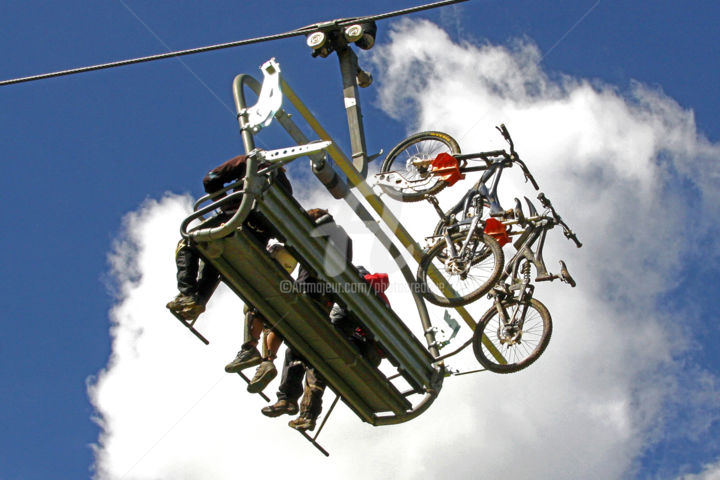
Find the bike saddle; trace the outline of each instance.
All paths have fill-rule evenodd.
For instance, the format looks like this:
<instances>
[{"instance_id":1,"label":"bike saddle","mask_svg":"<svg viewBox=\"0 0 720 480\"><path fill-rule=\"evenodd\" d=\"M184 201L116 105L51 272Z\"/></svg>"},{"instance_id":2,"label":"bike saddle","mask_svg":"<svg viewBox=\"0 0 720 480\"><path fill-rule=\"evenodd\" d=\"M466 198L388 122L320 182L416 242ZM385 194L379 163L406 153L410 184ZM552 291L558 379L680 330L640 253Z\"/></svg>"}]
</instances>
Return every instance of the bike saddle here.
<instances>
[{"instance_id":1,"label":"bike saddle","mask_svg":"<svg viewBox=\"0 0 720 480\"><path fill-rule=\"evenodd\" d=\"M564 261L560 260L561 268L561 280L567 283L572 287L576 287L576 283L570 274Z\"/></svg>"}]
</instances>

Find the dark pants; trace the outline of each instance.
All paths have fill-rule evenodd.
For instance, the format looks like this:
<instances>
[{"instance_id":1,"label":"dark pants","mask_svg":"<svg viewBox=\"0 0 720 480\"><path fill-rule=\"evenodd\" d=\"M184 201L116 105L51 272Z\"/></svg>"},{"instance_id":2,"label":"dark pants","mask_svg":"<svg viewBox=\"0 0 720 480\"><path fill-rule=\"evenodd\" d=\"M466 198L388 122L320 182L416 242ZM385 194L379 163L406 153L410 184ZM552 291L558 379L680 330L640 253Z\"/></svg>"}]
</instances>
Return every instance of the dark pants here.
<instances>
[{"instance_id":1,"label":"dark pants","mask_svg":"<svg viewBox=\"0 0 720 480\"><path fill-rule=\"evenodd\" d=\"M177 282L178 290L185 295L197 297L197 303L205 305L219 284L220 274L213 265L205 261L201 261L200 253L194 245L186 239L182 239L178 245L176 252ZM261 232L246 223L242 226L252 234L260 244L266 247L272 235L267 232ZM202 228L214 228L229 220L232 215L225 213L221 213L203 223Z\"/></svg>"},{"instance_id":2,"label":"dark pants","mask_svg":"<svg viewBox=\"0 0 720 480\"><path fill-rule=\"evenodd\" d=\"M186 239L182 239L179 243L176 251L177 283L178 289L182 294L190 296L196 296L199 304L206 304L208 300L218 285L220 280L220 273L209 263L201 260L200 254L196 247ZM216 227L230 218L228 214L220 214L207 220L203 225L204 228L211 228Z\"/></svg>"},{"instance_id":3,"label":"dark pants","mask_svg":"<svg viewBox=\"0 0 720 480\"><path fill-rule=\"evenodd\" d=\"M303 397L300 404L300 413L313 418L317 418L320 414L322 410L322 398L326 385L325 381L319 374L315 368L306 363L305 366L305 381Z\"/></svg>"},{"instance_id":4,"label":"dark pants","mask_svg":"<svg viewBox=\"0 0 720 480\"><path fill-rule=\"evenodd\" d=\"M302 382L305 371L305 366L301 357L295 353L292 349L287 347L285 353L281 378L281 383L277 394L278 400L284 400L297 402L303 393L303 387Z\"/></svg>"},{"instance_id":5,"label":"dark pants","mask_svg":"<svg viewBox=\"0 0 720 480\"><path fill-rule=\"evenodd\" d=\"M211 264L201 260L198 250L183 239L179 245L176 254L177 278L178 289L182 294L196 297L199 304L206 304L208 300L218 285L220 280L220 274Z\"/></svg>"},{"instance_id":6,"label":"dark pants","mask_svg":"<svg viewBox=\"0 0 720 480\"><path fill-rule=\"evenodd\" d=\"M286 350L280 386L277 394L278 400L285 400L295 402L302 396L300 404L300 413L316 418L319 416L322 410L322 396L326 387L326 383L316 370L299 355L289 347ZM303 387L303 374L305 377L305 383Z\"/></svg>"}]
</instances>

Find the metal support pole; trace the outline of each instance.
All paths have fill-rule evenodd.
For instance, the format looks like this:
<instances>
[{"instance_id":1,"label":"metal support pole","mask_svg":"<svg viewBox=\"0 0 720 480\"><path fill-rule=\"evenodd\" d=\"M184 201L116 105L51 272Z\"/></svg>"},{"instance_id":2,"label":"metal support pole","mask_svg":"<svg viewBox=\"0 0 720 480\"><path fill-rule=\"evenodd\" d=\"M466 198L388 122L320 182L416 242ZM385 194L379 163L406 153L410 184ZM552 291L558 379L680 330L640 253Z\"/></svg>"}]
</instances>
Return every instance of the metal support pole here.
<instances>
[{"instance_id":1,"label":"metal support pole","mask_svg":"<svg viewBox=\"0 0 720 480\"><path fill-rule=\"evenodd\" d=\"M254 138L250 130L246 127L248 123L248 116L244 92L244 87L246 84L258 95L262 85L254 78L246 74L239 74L234 79L232 89L237 111L237 116L243 141L247 154L255 148Z\"/></svg>"},{"instance_id":2,"label":"metal support pole","mask_svg":"<svg viewBox=\"0 0 720 480\"><path fill-rule=\"evenodd\" d=\"M338 402L340 398L340 396L336 394L336 396L328 411L324 417L318 429L318 430L312 440L316 440L326 423L329 418L330 415L334 409Z\"/></svg>"},{"instance_id":3,"label":"metal support pole","mask_svg":"<svg viewBox=\"0 0 720 480\"><path fill-rule=\"evenodd\" d=\"M352 151L352 159L353 165L363 179L367 176L368 165L363 124L357 83L358 63L357 57L353 50L348 46L344 46L337 50L342 78L344 103L347 115Z\"/></svg>"}]
</instances>

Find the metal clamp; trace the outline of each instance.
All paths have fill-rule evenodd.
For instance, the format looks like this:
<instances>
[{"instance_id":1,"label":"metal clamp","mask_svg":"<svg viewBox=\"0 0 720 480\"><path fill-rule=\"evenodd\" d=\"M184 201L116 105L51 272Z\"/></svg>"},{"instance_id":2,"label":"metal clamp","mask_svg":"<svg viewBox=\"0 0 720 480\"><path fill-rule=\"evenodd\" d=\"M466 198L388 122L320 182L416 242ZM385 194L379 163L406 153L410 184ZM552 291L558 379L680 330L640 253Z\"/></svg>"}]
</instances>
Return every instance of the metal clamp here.
<instances>
[{"instance_id":1,"label":"metal clamp","mask_svg":"<svg viewBox=\"0 0 720 480\"><path fill-rule=\"evenodd\" d=\"M430 181L438 181L433 175L423 179L413 181L409 181L403 177L400 173L392 171L394 172L382 172L375 175L375 182L382 187L387 187L393 190L398 190L415 189L418 187L424 187L424 185Z\"/></svg>"},{"instance_id":2,"label":"metal clamp","mask_svg":"<svg viewBox=\"0 0 720 480\"><path fill-rule=\"evenodd\" d=\"M273 57L260 67L264 76L261 89L257 103L253 106L246 109L243 113L247 113L248 117L244 129L249 129L253 134L257 134L261 129L270 125L275 115L282 107L282 92L280 86L280 69L279 65Z\"/></svg>"}]
</instances>

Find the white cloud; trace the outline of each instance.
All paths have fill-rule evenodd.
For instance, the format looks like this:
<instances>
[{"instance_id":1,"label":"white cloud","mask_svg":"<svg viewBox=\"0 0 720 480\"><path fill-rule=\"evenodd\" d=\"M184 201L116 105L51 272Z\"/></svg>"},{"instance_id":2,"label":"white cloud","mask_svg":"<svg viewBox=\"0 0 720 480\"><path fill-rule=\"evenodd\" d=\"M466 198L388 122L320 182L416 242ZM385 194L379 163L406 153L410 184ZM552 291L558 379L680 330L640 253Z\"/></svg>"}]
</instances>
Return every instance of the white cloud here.
<instances>
[{"instance_id":1,"label":"white cloud","mask_svg":"<svg viewBox=\"0 0 720 480\"><path fill-rule=\"evenodd\" d=\"M695 474L685 474L678 477L678 480L720 480L720 460L714 462L716 463L703 465L702 469L699 473Z\"/></svg>"},{"instance_id":2,"label":"white cloud","mask_svg":"<svg viewBox=\"0 0 720 480\"><path fill-rule=\"evenodd\" d=\"M449 378L436 403L418 419L400 426L371 428L340 406L320 438L332 453L329 459L320 456L280 419L270 421L259 414L262 402L244 392L242 381L221 371L241 343L241 303L221 287L197 325L212 342L207 348L185 331L163 308L174 293L173 255L179 222L190 206L190 199L170 195L127 216L127 241L119 243L110 259L121 289L112 313L113 355L90 394L102 418L103 431L98 448L98 478L232 478L255 475L354 478L477 478L622 478L632 473L640 456L664 435L672 415L665 407L684 408L678 384L687 398L708 398L697 411L718 412L706 406L714 397L714 375L686 368L678 358L691 341L678 326L689 320L661 310L657 302L673 287L697 240L682 234L690 215L699 234L716 228L701 214L717 213L719 148L698 135L692 114L661 93L637 84L623 96L612 86L544 72L536 46L521 41L509 47L452 43L444 32L428 22L398 22L390 44L377 46L373 53L380 105L390 116L409 124L409 131L444 130L457 138L465 152L503 147L493 125L505 122L511 130L518 149L543 189L586 245L578 251L556 231L545 252L549 268L557 270L557 259L565 258L579 285L575 290L559 284L539 285L537 295L550 309L556 326L549 348L535 366L514 375L481 374ZM371 243L363 227L346 221L348 208L324 195L303 199L307 206L328 205L355 239L356 261L371 269L389 271L394 282L401 282L399 273ZM419 239L433 228L427 205L398 205L391 206ZM505 176L500 190L505 204L519 193L534 198L517 171ZM418 328L417 316L405 295L394 293L389 298L414 330ZM476 368L471 354L450 363L453 367ZM444 203L468 186L467 180L443 193ZM482 302L474 310L481 313L489 306ZM470 336L467 327L459 335L461 341Z\"/></svg>"}]
</instances>

